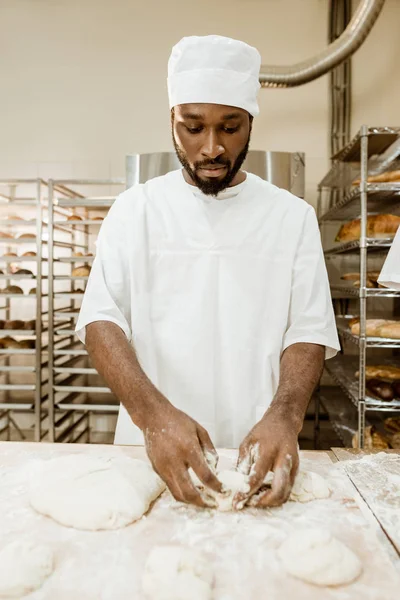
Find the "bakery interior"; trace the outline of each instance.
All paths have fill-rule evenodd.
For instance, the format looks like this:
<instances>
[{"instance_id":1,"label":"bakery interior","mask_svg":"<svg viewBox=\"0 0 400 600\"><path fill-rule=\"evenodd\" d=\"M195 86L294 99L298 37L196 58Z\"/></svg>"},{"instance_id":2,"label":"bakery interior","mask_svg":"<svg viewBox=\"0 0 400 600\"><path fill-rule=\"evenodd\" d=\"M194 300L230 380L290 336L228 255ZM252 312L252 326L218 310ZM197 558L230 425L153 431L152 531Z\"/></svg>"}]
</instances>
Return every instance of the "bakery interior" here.
<instances>
[{"instance_id":1,"label":"bakery interior","mask_svg":"<svg viewBox=\"0 0 400 600\"><path fill-rule=\"evenodd\" d=\"M176 0L169 2L6 0L1 5L2 62L0 182L0 408L1 475L7 483L0 494L5 541L12 543L19 533L31 531L33 541L50 544L55 554L46 581L7 589L6 598L59 599L75 597L123 600L129 598L223 600L265 598L265 584L270 584L268 598L398 599L400 566L400 291L378 284L378 278L400 223L400 66L400 0L238 0L195 3ZM310 402L299 440L301 463L330 482L329 498L288 502L289 508L250 511L242 520L233 512L201 519L192 506L180 513L163 494L144 519L114 532L111 526L98 533L35 515L23 525L15 524L13 498L18 501L16 511L28 510L18 490L27 488L28 471L41 461L82 454L120 457L113 440L120 403L92 365L84 345L75 337L75 325L96 252L96 239L104 219L117 196L127 188L181 167L171 144L165 73L169 49L183 36L214 33L243 40L259 49L262 59L260 114L254 122L251 145L244 169L292 192L316 208L341 348L337 356L326 362L323 376ZM329 570L328 583L279 569L279 548L293 521L306 527L311 520L316 528L326 525L346 546L330 550L341 574L352 571L354 554L361 566L341 581ZM145 459L143 447L124 448L123 457ZM7 554L0 564L0 577L19 560ZM224 466L234 459L234 450L222 449L220 455ZM163 561L172 565L169 575L158 572ZM129 580L129 554L138 558ZM233 573L232 565L240 559L242 567ZM189 578L184 584L179 579L181 569ZM209 559L204 566L197 546ZM197 19L189 19L191 3Z\"/></svg>"}]
</instances>

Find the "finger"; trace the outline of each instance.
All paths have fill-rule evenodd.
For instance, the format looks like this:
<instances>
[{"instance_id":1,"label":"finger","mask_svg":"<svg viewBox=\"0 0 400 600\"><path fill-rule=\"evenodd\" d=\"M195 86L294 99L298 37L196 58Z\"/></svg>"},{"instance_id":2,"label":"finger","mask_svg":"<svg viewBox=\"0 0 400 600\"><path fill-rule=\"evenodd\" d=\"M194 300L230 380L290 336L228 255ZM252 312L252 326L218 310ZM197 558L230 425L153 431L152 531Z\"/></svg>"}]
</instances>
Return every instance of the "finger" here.
<instances>
[{"instance_id":1,"label":"finger","mask_svg":"<svg viewBox=\"0 0 400 600\"><path fill-rule=\"evenodd\" d=\"M197 433L199 442L207 462L212 470L215 471L217 467L219 457L217 452L206 429L198 425L197 429Z\"/></svg>"},{"instance_id":2,"label":"finger","mask_svg":"<svg viewBox=\"0 0 400 600\"><path fill-rule=\"evenodd\" d=\"M289 498L291 486L292 459L290 455L287 455L274 466L274 477L271 489L262 494L258 500L256 506L260 508L264 508L282 505Z\"/></svg>"},{"instance_id":3,"label":"finger","mask_svg":"<svg viewBox=\"0 0 400 600\"><path fill-rule=\"evenodd\" d=\"M245 475L249 475L251 467L251 451L249 446L244 442L239 449L239 454L236 467L239 472Z\"/></svg>"},{"instance_id":4,"label":"finger","mask_svg":"<svg viewBox=\"0 0 400 600\"><path fill-rule=\"evenodd\" d=\"M204 508L215 508L216 502L212 498L205 495L201 495L200 491L194 485L186 469L175 475L175 483L178 489L181 500L186 503L191 504Z\"/></svg>"},{"instance_id":5,"label":"finger","mask_svg":"<svg viewBox=\"0 0 400 600\"><path fill-rule=\"evenodd\" d=\"M188 458L188 463L204 486L211 489L217 493L223 493L223 488L222 483L220 482L215 474L207 463L200 447L197 449L193 450Z\"/></svg>"},{"instance_id":6,"label":"finger","mask_svg":"<svg viewBox=\"0 0 400 600\"><path fill-rule=\"evenodd\" d=\"M259 458L257 462L253 464L251 470L251 474L249 478L249 488L248 492L244 493L238 492L240 493L236 494L233 500L233 505L234 509L241 510L245 504L252 495L256 493L263 484L265 478L271 467L273 463L272 459L262 460Z\"/></svg>"}]
</instances>

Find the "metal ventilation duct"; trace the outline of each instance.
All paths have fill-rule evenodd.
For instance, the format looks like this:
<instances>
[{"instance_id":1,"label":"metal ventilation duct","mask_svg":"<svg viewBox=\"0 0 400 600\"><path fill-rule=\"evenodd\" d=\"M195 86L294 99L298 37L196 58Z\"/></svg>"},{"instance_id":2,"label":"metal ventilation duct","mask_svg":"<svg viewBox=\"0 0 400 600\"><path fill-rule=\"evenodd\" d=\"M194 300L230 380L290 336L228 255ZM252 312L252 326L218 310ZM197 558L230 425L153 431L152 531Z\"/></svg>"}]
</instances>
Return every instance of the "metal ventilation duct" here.
<instances>
[{"instance_id":1,"label":"metal ventilation duct","mask_svg":"<svg viewBox=\"0 0 400 600\"><path fill-rule=\"evenodd\" d=\"M261 66L260 81L262 87L295 87L309 82L327 73L351 56L363 43L376 21L386 0L361 0L355 13L342 35L325 49L312 58L291 66Z\"/></svg>"}]
</instances>

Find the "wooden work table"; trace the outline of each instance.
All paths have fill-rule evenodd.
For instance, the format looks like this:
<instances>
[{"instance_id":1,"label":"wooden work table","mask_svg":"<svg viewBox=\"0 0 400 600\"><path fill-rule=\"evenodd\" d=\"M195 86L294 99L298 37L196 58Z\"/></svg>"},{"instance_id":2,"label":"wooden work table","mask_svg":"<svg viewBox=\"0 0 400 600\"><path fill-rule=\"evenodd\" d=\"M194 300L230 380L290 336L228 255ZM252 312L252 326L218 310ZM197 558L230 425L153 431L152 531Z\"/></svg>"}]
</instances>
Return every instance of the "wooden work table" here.
<instances>
[{"instance_id":1,"label":"wooden work table","mask_svg":"<svg viewBox=\"0 0 400 600\"><path fill-rule=\"evenodd\" d=\"M56 555L56 570L40 589L28 596L29 600L144 600L141 591L141 578L145 562L150 551L155 545L176 544L197 548L208 554L212 562L216 580L214 600L322 600L398 600L400 585L400 516L394 519L394 512L400 513L400 454L378 455L373 461L366 453L335 448L331 451L301 451L301 467L317 472L326 478L332 490L331 498L302 504L288 501L283 507L266 510L247 508L241 512L219 513L177 503L166 490L143 519L127 527L114 531L87 532L64 527L34 512L28 501L29 481L41 461L67 454L88 454L96 456L124 455L145 459L144 447L91 445L45 444L2 442L0 446L0 517L1 545L23 537L51 545ZM320 588L295 579L285 573L275 551L292 530L311 527L326 528L355 552L363 563L364 571L358 581L340 588ZM221 468L231 467L237 452L230 450L219 450Z\"/></svg>"}]
</instances>

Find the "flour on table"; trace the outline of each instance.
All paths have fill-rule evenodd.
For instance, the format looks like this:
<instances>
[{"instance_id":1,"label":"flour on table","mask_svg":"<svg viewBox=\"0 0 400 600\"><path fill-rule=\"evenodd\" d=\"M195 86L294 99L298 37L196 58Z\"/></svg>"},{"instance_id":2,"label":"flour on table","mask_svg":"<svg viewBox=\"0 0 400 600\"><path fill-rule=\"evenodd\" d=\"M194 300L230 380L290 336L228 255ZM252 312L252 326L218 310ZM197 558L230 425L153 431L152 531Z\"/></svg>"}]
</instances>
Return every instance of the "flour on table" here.
<instances>
[{"instance_id":1,"label":"flour on table","mask_svg":"<svg viewBox=\"0 0 400 600\"><path fill-rule=\"evenodd\" d=\"M73 454L42 462L40 471L32 477L29 495L30 504L37 512L50 517L63 525L78 529L89 530L117 529L126 526L140 518L146 513L150 505L165 489L165 485L147 462L122 456L102 458L95 457L84 454Z\"/></svg>"},{"instance_id":2,"label":"flour on table","mask_svg":"<svg viewBox=\"0 0 400 600\"><path fill-rule=\"evenodd\" d=\"M146 562L142 582L142 586L145 597L150 600L212 600L213 576L212 568L204 554L187 547L172 546L156 546L151 552Z\"/></svg>"},{"instance_id":3,"label":"flour on table","mask_svg":"<svg viewBox=\"0 0 400 600\"><path fill-rule=\"evenodd\" d=\"M193 481L200 491L202 495L212 498L216 504L215 508L220 511L224 511L224 512L233 510L233 499L237 492L247 493L250 489L249 484L249 477L239 471L226 469L216 473L217 477L224 487L224 493L218 494L211 489L205 487L191 469L190 474Z\"/></svg>"},{"instance_id":4,"label":"flour on table","mask_svg":"<svg viewBox=\"0 0 400 600\"><path fill-rule=\"evenodd\" d=\"M288 537L278 549L278 555L287 573L301 580L320 586L336 586L348 584L358 578L362 571L362 565L358 557L340 541L333 537L329 531L311 528L312 529L297 530Z\"/></svg>"},{"instance_id":5,"label":"flour on table","mask_svg":"<svg viewBox=\"0 0 400 600\"><path fill-rule=\"evenodd\" d=\"M27 541L15 541L0 549L0 598L20 598L38 589L51 574L54 568L53 561L53 554L50 548Z\"/></svg>"}]
</instances>

